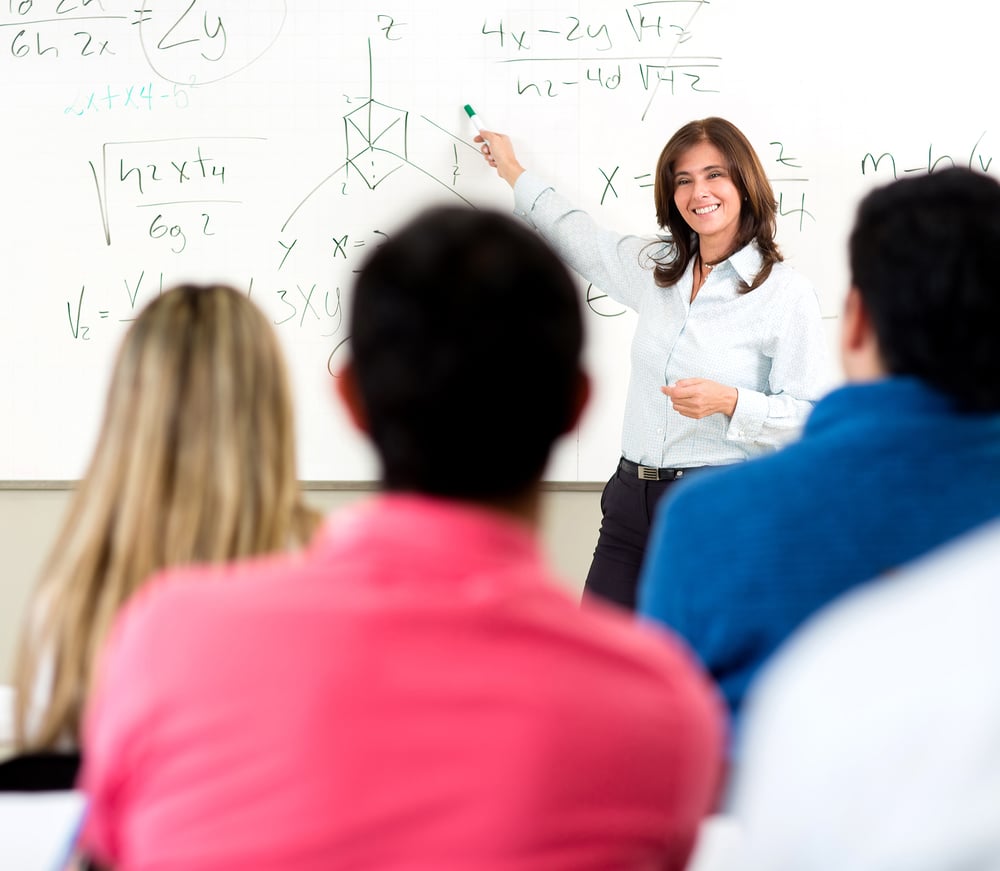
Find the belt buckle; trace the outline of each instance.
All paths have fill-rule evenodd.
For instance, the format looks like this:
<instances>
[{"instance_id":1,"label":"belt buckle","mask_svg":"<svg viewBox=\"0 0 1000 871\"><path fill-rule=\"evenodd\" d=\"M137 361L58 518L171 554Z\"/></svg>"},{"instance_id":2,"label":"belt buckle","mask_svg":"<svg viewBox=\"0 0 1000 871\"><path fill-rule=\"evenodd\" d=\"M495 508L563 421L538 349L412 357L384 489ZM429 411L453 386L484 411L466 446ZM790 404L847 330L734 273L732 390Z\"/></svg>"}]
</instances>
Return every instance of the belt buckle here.
<instances>
[{"instance_id":1,"label":"belt buckle","mask_svg":"<svg viewBox=\"0 0 1000 871\"><path fill-rule=\"evenodd\" d=\"M648 480L656 481L660 480L659 469L655 467L650 467L642 465L638 465L638 479L650 481Z\"/></svg>"}]
</instances>

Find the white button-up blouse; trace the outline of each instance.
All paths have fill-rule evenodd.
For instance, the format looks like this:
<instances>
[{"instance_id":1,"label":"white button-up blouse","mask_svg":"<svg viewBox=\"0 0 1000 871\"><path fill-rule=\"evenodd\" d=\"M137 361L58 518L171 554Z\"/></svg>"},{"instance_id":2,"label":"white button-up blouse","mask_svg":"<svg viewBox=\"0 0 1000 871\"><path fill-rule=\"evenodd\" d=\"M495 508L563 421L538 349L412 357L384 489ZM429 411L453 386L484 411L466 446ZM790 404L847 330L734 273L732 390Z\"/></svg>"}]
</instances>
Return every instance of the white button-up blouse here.
<instances>
[{"instance_id":1,"label":"white button-up blouse","mask_svg":"<svg viewBox=\"0 0 1000 871\"><path fill-rule=\"evenodd\" d=\"M775 264L767 281L750 293L740 293L741 282L751 283L763 260L754 242L714 267L692 304L693 263L677 284L662 288L655 283L652 270L656 261L669 257L670 239L622 235L599 226L589 214L572 206L550 186L527 171L515 182L515 213L536 228L571 268L613 299L637 311L638 320L631 350L631 371L622 436L622 455L633 462L658 467L684 467L731 464L764 454L795 438L814 404L833 385L830 356L816 291L810 282L783 262ZM659 387L684 378L704 378L738 388L738 401L732 418L719 413L697 420L677 413Z\"/></svg>"}]
</instances>

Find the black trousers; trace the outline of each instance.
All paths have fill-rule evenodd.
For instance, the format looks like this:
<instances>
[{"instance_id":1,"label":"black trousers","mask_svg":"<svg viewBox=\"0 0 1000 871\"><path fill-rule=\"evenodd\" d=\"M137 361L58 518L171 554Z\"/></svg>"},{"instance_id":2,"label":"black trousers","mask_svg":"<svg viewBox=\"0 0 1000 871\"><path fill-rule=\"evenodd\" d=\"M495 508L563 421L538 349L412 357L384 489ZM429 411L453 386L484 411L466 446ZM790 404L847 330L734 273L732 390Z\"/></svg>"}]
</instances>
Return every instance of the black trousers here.
<instances>
[{"instance_id":1,"label":"black trousers","mask_svg":"<svg viewBox=\"0 0 1000 871\"><path fill-rule=\"evenodd\" d=\"M597 596L630 610L635 610L638 580L652 521L658 504L670 487L687 475L706 467L683 470L683 475L678 477L672 474L662 480L642 480L633 465L623 461L605 486L601 499L602 521L593 559L585 584L584 595Z\"/></svg>"}]
</instances>

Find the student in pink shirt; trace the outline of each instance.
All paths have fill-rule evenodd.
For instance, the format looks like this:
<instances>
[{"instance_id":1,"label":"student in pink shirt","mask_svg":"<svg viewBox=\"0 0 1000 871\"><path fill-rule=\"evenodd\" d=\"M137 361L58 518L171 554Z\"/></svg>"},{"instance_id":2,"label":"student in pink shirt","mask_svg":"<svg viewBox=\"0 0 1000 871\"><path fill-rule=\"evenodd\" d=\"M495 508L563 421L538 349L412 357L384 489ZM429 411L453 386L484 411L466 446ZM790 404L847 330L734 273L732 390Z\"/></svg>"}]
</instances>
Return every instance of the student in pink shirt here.
<instances>
[{"instance_id":1,"label":"student in pink shirt","mask_svg":"<svg viewBox=\"0 0 1000 871\"><path fill-rule=\"evenodd\" d=\"M126 608L107 646L97 690L85 721L83 786L91 802L82 845L93 857L122 871L175 868L303 871L369 869L568 871L684 868L701 818L712 808L719 784L724 731L720 701L686 649L662 630L639 626L608 605L583 609L553 580L538 543L539 486L553 442L575 425L589 390L580 362L584 331L574 283L542 240L512 219L489 212L450 208L426 212L373 252L358 278L352 305L352 359L335 383L354 419L369 434L381 458L384 493L329 520L307 552L215 567L174 570L147 586Z\"/></svg>"}]
</instances>

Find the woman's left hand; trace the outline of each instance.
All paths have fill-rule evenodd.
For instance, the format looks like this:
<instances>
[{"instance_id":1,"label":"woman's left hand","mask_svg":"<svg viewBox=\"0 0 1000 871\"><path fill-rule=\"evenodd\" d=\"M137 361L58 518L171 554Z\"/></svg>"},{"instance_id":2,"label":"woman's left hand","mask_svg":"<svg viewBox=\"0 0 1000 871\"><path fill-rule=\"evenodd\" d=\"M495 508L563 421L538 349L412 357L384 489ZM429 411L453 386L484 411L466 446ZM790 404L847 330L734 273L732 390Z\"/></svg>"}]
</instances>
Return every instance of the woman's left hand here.
<instances>
[{"instance_id":1,"label":"woman's left hand","mask_svg":"<svg viewBox=\"0 0 1000 871\"><path fill-rule=\"evenodd\" d=\"M683 416L695 419L700 419L715 413L722 413L731 417L735 410L738 397L738 389L706 379L688 378L676 381L674 385L661 387L661 392L671 399L673 408Z\"/></svg>"}]
</instances>

